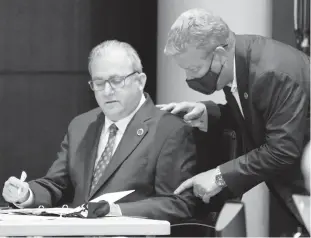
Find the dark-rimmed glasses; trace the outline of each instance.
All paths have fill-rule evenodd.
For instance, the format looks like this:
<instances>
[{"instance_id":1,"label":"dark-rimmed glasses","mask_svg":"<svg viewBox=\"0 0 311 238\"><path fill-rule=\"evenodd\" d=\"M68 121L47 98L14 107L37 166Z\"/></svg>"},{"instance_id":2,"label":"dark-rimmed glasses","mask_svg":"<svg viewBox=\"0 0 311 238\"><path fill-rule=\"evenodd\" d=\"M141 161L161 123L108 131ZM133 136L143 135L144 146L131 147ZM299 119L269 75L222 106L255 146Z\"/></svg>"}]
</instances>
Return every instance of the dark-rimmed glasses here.
<instances>
[{"instance_id":1,"label":"dark-rimmed glasses","mask_svg":"<svg viewBox=\"0 0 311 238\"><path fill-rule=\"evenodd\" d=\"M139 72L135 71L125 76L116 76L112 77L107 80L98 79L94 80L91 80L87 83L89 83L90 87L93 91L100 91L105 89L106 85L106 83L110 83L109 84L112 89L116 89L124 87L125 83L125 79Z\"/></svg>"}]
</instances>

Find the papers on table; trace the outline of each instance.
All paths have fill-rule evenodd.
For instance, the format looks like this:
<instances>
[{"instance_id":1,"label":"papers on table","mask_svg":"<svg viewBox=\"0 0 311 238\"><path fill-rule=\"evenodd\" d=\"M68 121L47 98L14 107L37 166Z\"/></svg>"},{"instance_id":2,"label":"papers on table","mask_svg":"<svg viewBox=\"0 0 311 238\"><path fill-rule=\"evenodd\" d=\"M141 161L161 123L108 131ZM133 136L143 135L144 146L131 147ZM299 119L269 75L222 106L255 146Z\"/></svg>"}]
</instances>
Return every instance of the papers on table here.
<instances>
[{"instance_id":1,"label":"papers on table","mask_svg":"<svg viewBox=\"0 0 311 238\"><path fill-rule=\"evenodd\" d=\"M28 215L34 215L43 217L46 216L63 216L74 213L79 212L85 217L87 216L87 211L85 211L85 209L83 205L82 205L75 208L64 207L60 208L34 208L14 209L10 209L0 210L0 220L6 219L7 216L1 216L4 214L13 214L18 215L22 214L23 216ZM105 200L106 201L110 204L111 204L117 201L131 193L135 191L134 190L130 190L128 191L124 191L104 194L90 201L91 202L97 202ZM107 214L107 216L112 216L109 214ZM17 220L19 218L17 217L16 217Z\"/></svg>"},{"instance_id":2,"label":"papers on table","mask_svg":"<svg viewBox=\"0 0 311 238\"><path fill-rule=\"evenodd\" d=\"M25 215L21 215L13 214L15 215L9 214L0 214L0 223L1 225L1 221L5 221L20 222L25 222L25 220L30 221L39 221L52 220L58 217L48 216L43 216Z\"/></svg>"},{"instance_id":3,"label":"papers on table","mask_svg":"<svg viewBox=\"0 0 311 238\"><path fill-rule=\"evenodd\" d=\"M98 202L104 200L106 201L110 204L115 202L126 196L135 191L136 190L127 190L129 191L124 191L111 193L107 193L100 196L90 201L91 202Z\"/></svg>"},{"instance_id":4,"label":"papers on table","mask_svg":"<svg viewBox=\"0 0 311 238\"><path fill-rule=\"evenodd\" d=\"M64 208L33 208L15 209L8 209L0 211L0 214L20 214L37 215L41 215L45 213L52 215L60 216L63 215L68 214L75 211L76 210L78 210L78 208L68 208L62 207Z\"/></svg>"}]
</instances>

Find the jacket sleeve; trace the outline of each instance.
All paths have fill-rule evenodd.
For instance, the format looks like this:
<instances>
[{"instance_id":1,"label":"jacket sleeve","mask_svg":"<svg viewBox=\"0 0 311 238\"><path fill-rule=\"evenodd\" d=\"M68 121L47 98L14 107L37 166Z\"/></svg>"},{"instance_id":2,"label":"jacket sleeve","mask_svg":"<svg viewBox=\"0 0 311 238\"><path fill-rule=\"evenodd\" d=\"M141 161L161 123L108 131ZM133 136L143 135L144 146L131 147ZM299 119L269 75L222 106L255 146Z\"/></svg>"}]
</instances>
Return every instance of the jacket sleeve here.
<instances>
[{"instance_id":1,"label":"jacket sleeve","mask_svg":"<svg viewBox=\"0 0 311 238\"><path fill-rule=\"evenodd\" d=\"M169 220L171 222L176 222L193 216L194 209L196 198L193 194L192 189L186 191L179 195L174 195L173 192L181 183L195 175L196 165L196 157L195 146L192 132L192 128L186 125L182 124L182 126L168 133L169 137L165 140L158 156L155 174L155 180L154 185L155 195L150 198L134 202L124 203L119 203L123 215L148 217L148 218Z\"/></svg>"},{"instance_id":2,"label":"jacket sleeve","mask_svg":"<svg viewBox=\"0 0 311 238\"><path fill-rule=\"evenodd\" d=\"M262 118L265 124L265 143L259 147L239 157L220 166L220 170L230 190L237 195L241 195L261 182L266 181L276 176L290 168L295 164L299 163L303 147L304 134L307 129L306 125L309 99L307 94L303 87L293 80L287 75L281 73L269 72L261 76L253 86L252 97L252 103L254 108Z\"/></svg>"},{"instance_id":3,"label":"jacket sleeve","mask_svg":"<svg viewBox=\"0 0 311 238\"><path fill-rule=\"evenodd\" d=\"M225 129L232 129L236 127L236 124L235 126L234 121L233 119L232 121L231 110L228 104L223 105L221 104L216 104L215 102L211 101L203 101L205 102L201 102L205 105L207 112L207 131L215 127L219 127Z\"/></svg>"},{"instance_id":4,"label":"jacket sleeve","mask_svg":"<svg viewBox=\"0 0 311 238\"><path fill-rule=\"evenodd\" d=\"M69 176L68 167L68 150L69 138L68 134L67 134L61 144L61 148L57 155L57 159L50 168L45 176L43 177L29 182L30 188L34 195L34 199L32 207L37 207L42 204L45 207L51 207L59 205L61 203L67 203L66 199L73 194L73 187Z\"/></svg>"}]
</instances>

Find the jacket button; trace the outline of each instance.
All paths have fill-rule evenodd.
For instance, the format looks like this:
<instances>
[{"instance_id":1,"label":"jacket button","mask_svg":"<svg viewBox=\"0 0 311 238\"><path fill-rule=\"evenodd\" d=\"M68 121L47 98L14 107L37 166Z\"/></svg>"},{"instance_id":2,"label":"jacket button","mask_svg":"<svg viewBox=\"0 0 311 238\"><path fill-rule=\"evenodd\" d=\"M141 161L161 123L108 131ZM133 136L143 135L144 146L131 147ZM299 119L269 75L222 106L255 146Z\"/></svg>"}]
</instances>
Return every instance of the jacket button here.
<instances>
[{"instance_id":1,"label":"jacket button","mask_svg":"<svg viewBox=\"0 0 311 238\"><path fill-rule=\"evenodd\" d=\"M137 135L140 136L144 133L144 130L141 128L137 130Z\"/></svg>"},{"instance_id":2,"label":"jacket button","mask_svg":"<svg viewBox=\"0 0 311 238\"><path fill-rule=\"evenodd\" d=\"M248 99L248 95L245 91L244 96L245 97L243 98Z\"/></svg>"}]
</instances>

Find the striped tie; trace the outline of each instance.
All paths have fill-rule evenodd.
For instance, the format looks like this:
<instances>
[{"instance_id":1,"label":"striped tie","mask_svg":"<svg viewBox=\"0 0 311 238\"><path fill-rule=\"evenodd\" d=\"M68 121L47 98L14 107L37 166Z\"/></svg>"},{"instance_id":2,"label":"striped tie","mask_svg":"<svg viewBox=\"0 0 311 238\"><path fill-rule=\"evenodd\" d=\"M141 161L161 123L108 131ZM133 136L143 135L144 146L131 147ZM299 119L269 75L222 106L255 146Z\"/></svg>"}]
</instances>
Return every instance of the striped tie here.
<instances>
[{"instance_id":1,"label":"striped tie","mask_svg":"<svg viewBox=\"0 0 311 238\"><path fill-rule=\"evenodd\" d=\"M114 145L115 144L115 140L118 128L117 127L115 124L112 124L109 128L109 136L108 141L104 150L101 156L94 169L92 183L90 192L92 192L102 175L103 175L104 171L109 163L111 158L112 158Z\"/></svg>"}]
</instances>

